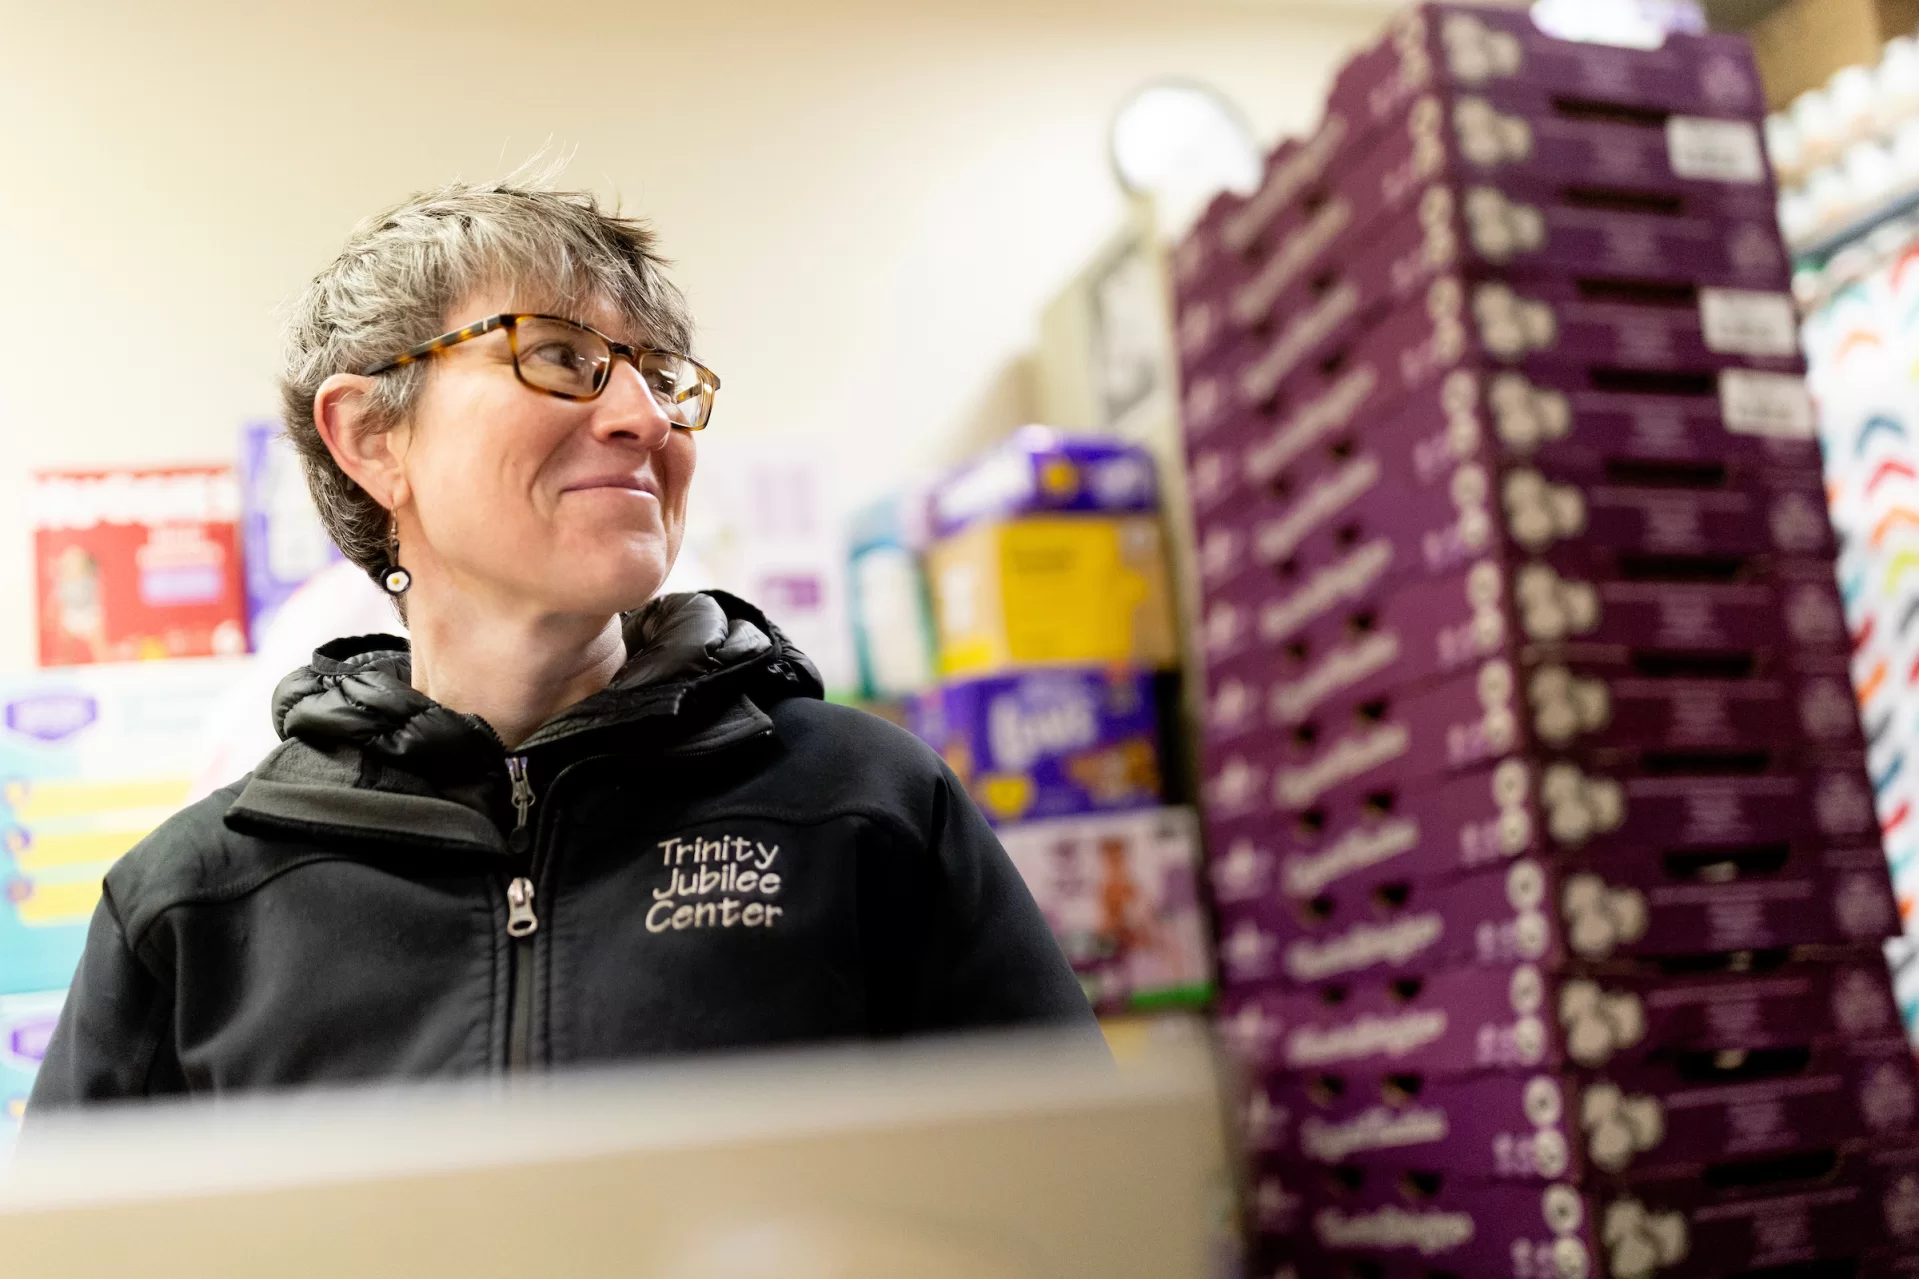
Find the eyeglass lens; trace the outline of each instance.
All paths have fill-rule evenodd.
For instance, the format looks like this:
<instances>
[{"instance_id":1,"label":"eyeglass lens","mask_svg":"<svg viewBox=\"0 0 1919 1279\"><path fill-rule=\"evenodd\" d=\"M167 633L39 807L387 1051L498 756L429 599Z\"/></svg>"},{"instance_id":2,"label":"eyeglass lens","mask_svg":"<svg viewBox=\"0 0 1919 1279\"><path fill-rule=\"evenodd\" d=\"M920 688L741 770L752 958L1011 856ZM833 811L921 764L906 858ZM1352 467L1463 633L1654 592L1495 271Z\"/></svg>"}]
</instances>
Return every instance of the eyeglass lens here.
<instances>
[{"instance_id":1,"label":"eyeglass lens","mask_svg":"<svg viewBox=\"0 0 1919 1279\"><path fill-rule=\"evenodd\" d=\"M516 322L514 334L516 366L521 378L534 387L571 398L593 398L605 384L613 357L611 349L599 335L563 322L527 317ZM692 430L703 426L712 398L694 362L673 353L642 351L635 361L644 381L669 421Z\"/></svg>"}]
</instances>

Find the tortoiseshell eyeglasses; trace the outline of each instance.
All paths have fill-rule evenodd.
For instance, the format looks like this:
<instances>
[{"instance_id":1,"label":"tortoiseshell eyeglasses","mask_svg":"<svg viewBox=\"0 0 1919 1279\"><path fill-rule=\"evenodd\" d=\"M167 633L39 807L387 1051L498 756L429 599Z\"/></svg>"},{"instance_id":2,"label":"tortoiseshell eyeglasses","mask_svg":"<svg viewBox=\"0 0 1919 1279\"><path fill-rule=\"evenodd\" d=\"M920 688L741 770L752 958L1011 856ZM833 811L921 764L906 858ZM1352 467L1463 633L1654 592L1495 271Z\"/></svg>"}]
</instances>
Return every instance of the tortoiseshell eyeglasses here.
<instances>
[{"instance_id":1,"label":"tortoiseshell eyeglasses","mask_svg":"<svg viewBox=\"0 0 1919 1279\"><path fill-rule=\"evenodd\" d=\"M517 379L530 388L566 400L589 401L598 397L607 386L615 357L631 362L671 423L685 430L701 430L707 425L720 381L714 373L682 353L636 347L615 340L583 324L555 316L509 313L496 315L414 346L385 362L363 370L363 376L375 376L419 361L433 354L499 329L506 329Z\"/></svg>"}]
</instances>

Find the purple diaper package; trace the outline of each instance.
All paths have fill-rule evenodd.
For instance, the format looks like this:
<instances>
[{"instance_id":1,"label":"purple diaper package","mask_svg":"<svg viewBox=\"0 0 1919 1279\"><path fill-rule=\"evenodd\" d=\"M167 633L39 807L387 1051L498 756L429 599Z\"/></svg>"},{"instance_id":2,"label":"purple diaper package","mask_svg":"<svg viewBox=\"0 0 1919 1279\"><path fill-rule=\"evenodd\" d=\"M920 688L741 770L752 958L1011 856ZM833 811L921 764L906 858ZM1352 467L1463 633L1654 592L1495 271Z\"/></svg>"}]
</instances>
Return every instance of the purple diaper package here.
<instances>
[{"instance_id":1,"label":"purple diaper package","mask_svg":"<svg viewBox=\"0 0 1919 1279\"><path fill-rule=\"evenodd\" d=\"M1303 665L1378 630L1422 636L1399 644L1389 660L1405 657L1436 674L1489 655L1509 642L1554 643L1569 639L1678 650L1722 650L1734 647L1720 642L1761 598L1779 606L1764 630L1747 633L1738 647L1838 648L1845 637L1833 629L1833 580L1829 564L1816 558L1701 553L1692 557L1608 552L1575 542L1546 555L1513 561L1491 552L1441 574L1413 572L1422 564L1388 535L1366 538L1316 567L1285 566L1267 579L1230 568L1223 574L1201 547L1201 579L1210 583L1198 637L1207 663L1210 696L1226 700L1207 709L1207 738L1222 741L1264 723L1266 690L1277 682L1301 679ZM1479 567L1488 563L1513 565L1503 572Z\"/></svg>"},{"instance_id":2,"label":"purple diaper package","mask_svg":"<svg viewBox=\"0 0 1919 1279\"><path fill-rule=\"evenodd\" d=\"M1609 770L1658 760L1701 772L1712 759L1741 760L1758 752L1780 760L1817 751L1860 752L1863 744L1843 655L1782 654L1778 669L1744 677L1648 674L1615 650L1578 651L1571 647L1528 668L1499 657L1420 690L1328 705L1287 734L1257 734L1243 746L1207 751L1205 797L1216 819L1334 807L1387 786L1481 766L1515 753L1550 755L1572 752Z\"/></svg>"},{"instance_id":3,"label":"purple diaper package","mask_svg":"<svg viewBox=\"0 0 1919 1279\"><path fill-rule=\"evenodd\" d=\"M1486 375L1457 368L1433 384L1417 389L1387 414L1362 418L1357 411L1379 402L1350 392L1345 403L1319 407L1326 394L1273 428L1252 433L1241 454L1238 478L1248 491L1279 500L1368 451L1423 485L1441 482L1462 464L1475 463L1494 469L1534 468L1547 478L1598 477L1699 489L1777 490L1818 486L1822 477L1811 402L1799 377L1737 369L1667 377L1637 375L1660 388L1653 394L1588 389L1589 371L1553 370L1557 377L1530 379L1517 371ZM1216 502L1199 516L1203 522L1231 509ZM1361 365L1348 377L1376 378L1373 366Z\"/></svg>"},{"instance_id":4,"label":"purple diaper package","mask_svg":"<svg viewBox=\"0 0 1919 1279\"><path fill-rule=\"evenodd\" d=\"M1523 856L1581 855L1599 864L1660 862L1671 856L1698 863L1693 854L1784 845L1865 846L1879 829L1860 753L1817 752L1802 767L1752 774L1668 775L1618 772L1611 775L1564 760L1536 763L1512 756L1489 768L1407 785L1385 785L1339 808L1308 809L1289 822L1269 816L1209 824L1213 855L1208 870L1221 911L1277 897L1305 902L1332 890L1366 895L1395 885L1480 872Z\"/></svg>"},{"instance_id":5,"label":"purple diaper package","mask_svg":"<svg viewBox=\"0 0 1919 1279\"><path fill-rule=\"evenodd\" d=\"M1499 471L1469 460L1428 483L1369 448L1293 491L1285 501L1264 501L1245 508L1240 518L1199 529L1197 556L1201 582L1209 600L1236 598L1260 609L1299 590L1324 566L1345 562L1363 548L1384 561L1367 586L1378 598L1419 577L1455 571L1491 557L1510 563L1545 557L1561 575L1582 578L1632 573L1632 557L1831 557L1834 539L1817 473L1768 472L1764 487L1681 487L1630 474L1622 484L1603 476L1551 478L1530 465Z\"/></svg>"},{"instance_id":6,"label":"purple diaper package","mask_svg":"<svg viewBox=\"0 0 1919 1279\"><path fill-rule=\"evenodd\" d=\"M1278 484L1295 488L1353 453L1363 438L1425 475L1475 456L1533 464L1545 471L1598 471L1628 463L1662 463L1707 475L1715 468L1742 475L1777 470L1819 473L1813 405L1800 376L1741 368L1660 373L1547 364L1520 373L1425 363L1426 380L1404 381L1398 363L1402 351L1359 344L1335 377L1299 380L1288 394L1263 405L1242 405L1223 374L1204 374L1188 379L1183 412L1195 523L1204 530L1260 497L1276 497Z\"/></svg>"},{"instance_id":7,"label":"purple diaper package","mask_svg":"<svg viewBox=\"0 0 1919 1279\"><path fill-rule=\"evenodd\" d=\"M1844 654L1848 636L1829 562L1814 560L1758 560L1748 582L1621 581L1541 560L1524 562L1509 572L1489 558L1334 613L1268 647L1247 641L1210 652L1202 724L1205 741L1219 747L1304 722L1326 704L1412 688L1522 646L1554 645L1570 640L1618 647L1670 666L1683 654L1725 669L1762 664L1759 654L1788 648ZM1616 569L1616 562L1601 562L1595 569Z\"/></svg>"},{"instance_id":8,"label":"purple diaper package","mask_svg":"<svg viewBox=\"0 0 1919 1279\"><path fill-rule=\"evenodd\" d=\"M1707 375L1729 368L1792 375L1802 374L1795 304L1785 291L1565 279L1545 276L1485 278L1455 271L1440 275L1419 294L1370 322L1350 281L1329 291L1279 325L1269 337L1238 343L1231 367L1191 379L1186 398L1189 408L1217 403L1210 416L1244 419L1248 410L1285 412L1288 404L1312 399L1329 373L1368 366L1386 380L1369 401L1383 410L1455 368L1516 369L1530 376L1557 369L1602 370L1618 381L1624 372Z\"/></svg>"},{"instance_id":9,"label":"purple diaper package","mask_svg":"<svg viewBox=\"0 0 1919 1279\"><path fill-rule=\"evenodd\" d=\"M1436 87L1475 92L1509 84L1538 85L1562 99L1759 119L1768 108L1748 41L1738 36L1667 33L1659 48L1628 48L1558 38L1540 30L1523 7L1424 3L1397 16L1382 39L1347 62L1336 77L1327 108L1368 128L1397 114L1405 104Z\"/></svg>"},{"instance_id":10,"label":"purple diaper package","mask_svg":"<svg viewBox=\"0 0 1919 1279\"><path fill-rule=\"evenodd\" d=\"M1898 931L1898 916L1883 858L1876 846L1834 850L1803 844L1740 849L1714 849L1657 858L1519 858L1501 869L1455 878L1395 882L1364 892L1347 883L1303 901L1272 897L1219 904L1222 978L1229 984L1284 982L1301 985L1431 972L1465 965L1499 966L1521 961L1545 965L1882 940Z\"/></svg>"},{"instance_id":11,"label":"purple diaper package","mask_svg":"<svg viewBox=\"0 0 1919 1279\"><path fill-rule=\"evenodd\" d=\"M1249 1090L1240 1128L1248 1145L1281 1167L1360 1165L1495 1180L1544 1181L1579 1175L1588 1180L1648 1176L1698 1163L1818 1149L1842 1142L1904 1135L1919 1121L1919 1084L1909 1046L1896 1037L1769 1052L1682 1055L1599 1073L1502 1072L1458 1077L1324 1073L1270 1079Z\"/></svg>"},{"instance_id":12,"label":"purple diaper package","mask_svg":"<svg viewBox=\"0 0 1919 1279\"><path fill-rule=\"evenodd\" d=\"M1369 221L1365 235L1333 237L1320 229L1330 215L1353 204L1344 195L1315 213L1267 264L1214 297L1195 297L1179 313L1177 336L1183 366L1196 370L1238 333L1276 327L1343 288L1354 290L1353 309L1363 317L1404 301L1445 270L1459 268L1478 273L1562 274L1779 291L1788 285L1787 259L1769 203L1756 205L1743 222L1730 225L1725 217L1692 217L1561 205L1511 194L1484 183L1461 189L1435 182L1407 194L1404 207L1382 221Z\"/></svg>"},{"instance_id":13,"label":"purple diaper package","mask_svg":"<svg viewBox=\"0 0 1919 1279\"><path fill-rule=\"evenodd\" d=\"M1251 197L1218 200L1174 254L1173 275L1182 313L1192 299L1222 295L1232 281L1266 273L1296 276L1342 241L1350 249L1371 232L1373 220L1403 208L1409 191L1434 178L1454 183L1493 182L1559 203L1635 207L1624 195L1639 195L1636 207L1664 212L1729 212L1758 217L1763 228L1771 200L1771 177L1754 115L1718 103L1714 96L1687 91L1670 77L1636 78L1627 73L1596 95L1568 95L1560 83L1529 77L1497 77L1378 96L1365 103L1335 101L1311 137L1283 144L1270 158L1259 190ZM1548 41L1575 61L1616 56L1590 44Z\"/></svg>"},{"instance_id":14,"label":"purple diaper package","mask_svg":"<svg viewBox=\"0 0 1919 1279\"><path fill-rule=\"evenodd\" d=\"M1068 667L949 682L915 699L910 714L912 732L942 754L989 820L997 824L1096 812L1153 807L1162 802L1161 744L1157 678L1150 672L1122 669Z\"/></svg>"},{"instance_id":15,"label":"purple diaper package","mask_svg":"<svg viewBox=\"0 0 1919 1279\"><path fill-rule=\"evenodd\" d=\"M1256 1076L1284 1070L1458 1075L1488 1070L1609 1069L1673 1052L1752 1051L1901 1034L1888 971L1877 945L1801 952L1779 964L1740 971L1736 958L1711 971L1689 972L1645 964L1613 965L1582 973L1554 973L1531 964L1449 969L1434 974L1303 990L1269 986L1226 990L1219 1012L1223 1041L1243 1067Z\"/></svg>"},{"instance_id":16,"label":"purple diaper package","mask_svg":"<svg viewBox=\"0 0 1919 1279\"><path fill-rule=\"evenodd\" d=\"M1008 439L937 485L930 496L934 536L943 537L983 520L1038 513L1132 513L1156 511L1159 502L1152 456L1142 448L1105 437L1064 433L1049 427L1030 425L1015 431Z\"/></svg>"},{"instance_id":17,"label":"purple diaper package","mask_svg":"<svg viewBox=\"0 0 1919 1279\"><path fill-rule=\"evenodd\" d=\"M1252 1192L1257 1230L1309 1238L1310 1260L1295 1239L1279 1245L1296 1256L1296 1275L1473 1276L1513 1275L1533 1279L1602 1275L1615 1279L1718 1279L1723 1275L1852 1274L1851 1269L1805 1270L1804 1263L1850 1258L1896 1234L1885 1180L1869 1146L1804 1161L1719 1160L1656 1178L1579 1189L1566 1180L1531 1186L1434 1173L1408 1175L1388 1169L1262 1169ZM1365 1270L1341 1271L1339 1258L1365 1259Z\"/></svg>"},{"instance_id":18,"label":"purple diaper package","mask_svg":"<svg viewBox=\"0 0 1919 1279\"><path fill-rule=\"evenodd\" d=\"M1270 897L1219 903L1219 950L1223 981L1235 985L1277 982L1304 985L1425 972L1471 964L1501 966L1518 961L1557 964L1565 951L1554 920L1552 875L1539 861L1525 857L1495 871L1448 880L1400 883L1369 893L1325 892L1307 902Z\"/></svg>"}]
</instances>

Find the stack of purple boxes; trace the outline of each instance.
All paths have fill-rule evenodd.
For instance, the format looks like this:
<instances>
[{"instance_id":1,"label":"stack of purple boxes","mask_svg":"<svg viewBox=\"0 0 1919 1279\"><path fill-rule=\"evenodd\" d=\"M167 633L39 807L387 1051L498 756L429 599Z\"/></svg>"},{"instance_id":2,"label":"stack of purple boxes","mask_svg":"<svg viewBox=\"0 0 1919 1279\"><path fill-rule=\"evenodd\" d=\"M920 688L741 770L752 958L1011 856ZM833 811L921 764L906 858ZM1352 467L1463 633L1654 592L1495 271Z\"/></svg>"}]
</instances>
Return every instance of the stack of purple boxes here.
<instances>
[{"instance_id":1,"label":"stack of purple boxes","mask_svg":"<svg viewBox=\"0 0 1919 1279\"><path fill-rule=\"evenodd\" d=\"M1260 192L1217 202L1174 256L1188 456L1203 588L1204 796L1220 935L1224 1035L1248 1070L1249 1205L1260 1275L1698 1276L1841 1259L1847 1274L1901 1273L1919 1249L1919 1092L1878 947L1898 926L1867 784L1793 305L1758 123L1764 104L1746 45L1735 37L1676 37L1652 51L1554 41L1517 9L1440 5L1416 9L1340 72L1320 131L1273 153Z\"/></svg>"}]
</instances>

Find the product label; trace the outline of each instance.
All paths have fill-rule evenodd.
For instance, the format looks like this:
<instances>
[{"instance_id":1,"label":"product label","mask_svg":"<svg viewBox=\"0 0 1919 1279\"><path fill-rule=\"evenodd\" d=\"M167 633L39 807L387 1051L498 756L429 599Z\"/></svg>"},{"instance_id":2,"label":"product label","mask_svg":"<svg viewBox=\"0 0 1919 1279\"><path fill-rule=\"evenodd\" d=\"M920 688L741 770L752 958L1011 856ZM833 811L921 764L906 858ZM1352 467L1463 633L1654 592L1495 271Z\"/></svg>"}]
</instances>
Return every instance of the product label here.
<instances>
[{"instance_id":1,"label":"product label","mask_svg":"<svg viewBox=\"0 0 1919 1279\"><path fill-rule=\"evenodd\" d=\"M1799 349L1797 315L1792 299L1788 294L1739 289L1703 288L1698 292L1703 338L1708 349L1715 352L1767 357L1784 357L1796 354Z\"/></svg>"},{"instance_id":2,"label":"product label","mask_svg":"<svg viewBox=\"0 0 1919 1279\"><path fill-rule=\"evenodd\" d=\"M1758 128L1751 122L1675 115L1668 119L1666 129L1670 168L1680 178L1756 185L1765 179L1764 157Z\"/></svg>"},{"instance_id":3,"label":"product label","mask_svg":"<svg viewBox=\"0 0 1919 1279\"><path fill-rule=\"evenodd\" d=\"M1730 432L1777 438L1811 439L1817 426L1814 406L1803 379L1798 376L1743 369L1727 369L1719 375L1719 395L1723 423Z\"/></svg>"}]
</instances>

